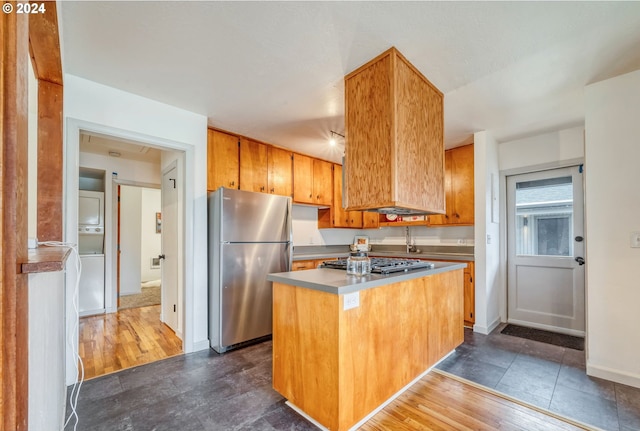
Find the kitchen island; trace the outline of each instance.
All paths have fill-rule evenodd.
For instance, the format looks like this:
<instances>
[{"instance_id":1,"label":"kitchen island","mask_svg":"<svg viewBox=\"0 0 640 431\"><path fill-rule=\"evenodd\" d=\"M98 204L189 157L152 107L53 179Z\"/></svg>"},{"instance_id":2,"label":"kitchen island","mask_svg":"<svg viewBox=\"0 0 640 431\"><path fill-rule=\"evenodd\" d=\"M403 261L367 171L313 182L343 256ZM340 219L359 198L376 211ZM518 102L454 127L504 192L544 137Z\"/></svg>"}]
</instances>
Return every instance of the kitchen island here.
<instances>
[{"instance_id":1,"label":"kitchen island","mask_svg":"<svg viewBox=\"0 0 640 431\"><path fill-rule=\"evenodd\" d=\"M441 359L463 342L463 300L462 281L464 264L438 262L433 269L423 269L386 275L372 274L362 277L348 276L345 271L324 268L293 272L270 274L267 279L273 282L273 387L288 400L291 405L328 429L341 431L356 427L418 379Z\"/></svg>"}]
</instances>

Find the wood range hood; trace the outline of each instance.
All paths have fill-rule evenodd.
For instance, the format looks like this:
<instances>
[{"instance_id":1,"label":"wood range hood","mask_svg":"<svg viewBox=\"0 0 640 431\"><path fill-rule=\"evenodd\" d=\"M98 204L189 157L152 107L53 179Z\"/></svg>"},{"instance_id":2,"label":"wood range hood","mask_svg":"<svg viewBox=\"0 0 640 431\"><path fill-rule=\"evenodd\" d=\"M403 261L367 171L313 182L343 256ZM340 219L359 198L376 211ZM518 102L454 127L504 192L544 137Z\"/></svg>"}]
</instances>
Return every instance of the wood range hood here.
<instances>
[{"instance_id":1,"label":"wood range hood","mask_svg":"<svg viewBox=\"0 0 640 431\"><path fill-rule=\"evenodd\" d=\"M345 77L345 118L344 205L347 210L355 210L404 215L445 213L445 161L443 130L443 94L395 49L391 48Z\"/></svg>"}]
</instances>

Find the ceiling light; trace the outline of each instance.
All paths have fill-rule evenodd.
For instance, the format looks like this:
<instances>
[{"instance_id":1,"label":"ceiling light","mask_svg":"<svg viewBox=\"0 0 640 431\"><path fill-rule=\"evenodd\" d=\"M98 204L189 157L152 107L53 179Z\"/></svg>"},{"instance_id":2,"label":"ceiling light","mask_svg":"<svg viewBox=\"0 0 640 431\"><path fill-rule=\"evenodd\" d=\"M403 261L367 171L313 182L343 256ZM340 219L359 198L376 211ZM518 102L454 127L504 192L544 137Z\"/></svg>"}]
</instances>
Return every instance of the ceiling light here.
<instances>
[{"instance_id":1,"label":"ceiling light","mask_svg":"<svg viewBox=\"0 0 640 431\"><path fill-rule=\"evenodd\" d=\"M121 153L116 151L110 151L108 152L109 156L116 157L120 157L121 155Z\"/></svg>"},{"instance_id":2,"label":"ceiling light","mask_svg":"<svg viewBox=\"0 0 640 431\"><path fill-rule=\"evenodd\" d=\"M345 136L339 133L334 131L330 131L331 135L331 137L329 141L329 144L332 146L336 146L337 142L337 140L336 136L340 137L344 139L345 137Z\"/></svg>"}]
</instances>

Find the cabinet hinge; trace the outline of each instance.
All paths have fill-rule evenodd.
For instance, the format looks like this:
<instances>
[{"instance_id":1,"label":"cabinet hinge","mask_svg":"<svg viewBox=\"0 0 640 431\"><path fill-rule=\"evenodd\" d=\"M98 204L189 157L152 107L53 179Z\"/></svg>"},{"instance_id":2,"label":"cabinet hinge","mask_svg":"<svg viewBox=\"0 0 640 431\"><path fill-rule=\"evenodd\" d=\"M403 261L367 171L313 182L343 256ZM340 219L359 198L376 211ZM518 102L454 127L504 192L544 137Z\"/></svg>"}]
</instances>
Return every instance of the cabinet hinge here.
<instances>
[{"instance_id":1,"label":"cabinet hinge","mask_svg":"<svg viewBox=\"0 0 640 431\"><path fill-rule=\"evenodd\" d=\"M176 304L174 304L173 307L173 311L176 312L177 308L176 309Z\"/></svg>"},{"instance_id":2,"label":"cabinet hinge","mask_svg":"<svg viewBox=\"0 0 640 431\"><path fill-rule=\"evenodd\" d=\"M470 315L471 318L473 318L473 312L471 312Z\"/></svg>"}]
</instances>

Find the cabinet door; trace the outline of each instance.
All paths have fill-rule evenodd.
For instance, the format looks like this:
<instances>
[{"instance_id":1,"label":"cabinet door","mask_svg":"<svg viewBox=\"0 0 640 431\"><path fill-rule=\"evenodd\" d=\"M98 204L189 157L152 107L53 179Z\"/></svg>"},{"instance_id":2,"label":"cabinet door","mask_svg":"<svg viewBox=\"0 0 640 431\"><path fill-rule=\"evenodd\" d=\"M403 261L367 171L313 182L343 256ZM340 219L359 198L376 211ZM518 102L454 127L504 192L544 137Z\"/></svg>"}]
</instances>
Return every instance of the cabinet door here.
<instances>
[{"instance_id":1,"label":"cabinet door","mask_svg":"<svg viewBox=\"0 0 640 431\"><path fill-rule=\"evenodd\" d=\"M293 199L295 202L312 204L314 203L313 194L313 158L294 153L293 160Z\"/></svg>"},{"instance_id":2,"label":"cabinet door","mask_svg":"<svg viewBox=\"0 0 640 431\"><path fill-rule=\"evenodd\" d=\"M429 215L428 217L429 225L434 226L448 225L451 221L450 214L453 201L452 178L452 155L450 149L445 152L445 172L444 183L445 191L446 213L441 215Z\"/></svg>"},{"instance_id":3,"label":"cabinet door","mask_svg":"<svg viewBox=\"0 0 640 431\"><path fill-rule=\"evenodd\" d=\"M239 182L239 150L238 137L210 129L208 131L207 164L208 168L207 183L208 190L215 190L220 187L234 188L237 189Z\"/></svg>"},{"instance_id":4,"label":"cabinet door","mask_svg":"<svg viewBox=\"0 0 640 431\"><path fill-rule=\"evenodd\" d=\"M313 203L320 205L332 205L333 195L333 176L332 163L313 158Z\"/></svg>"},{"instance_id":5,"label":"cabinet door","mask_svg":"<svg viewBox=\"0 0 640 431\"><path fill-rule=\"evenodd\" d=\"M361 211L346 211L342 206L342 192L343 188L342 179L342 166L334 163L333 168L333 203L332 207L333 213L333 227L362 228L363 224L363 216Z\"/></svg>"},{"instance_id":6,"label":"cabinet door","mask_svg":"<svg viewBox=\"0 0 640 431\"><path fill-rule=\"evenodd\" d=\"M451 198L447 194L447 201L452 200L452 212L450 216L454 224L474 224L474 150L473 145L465 145L467 146L458 147L451 150L451 188L453 191Z\"/></svg>"},{"instance_id":7,"label":"cabinet door","mask_svg":"<svg viewBox=\"0 0 640 431\"><path fill-rule=\"evenodd\" d=\"M464 271L464 324L467 326L472 326L475 322L475 294L474 271L474 262L469 262L467 267Z\"/></svg>"},{"instance_id":8,"label":"cabinet door","mask_svg":"<svg viewBox=\"0 0 640 431\"><path fill-rule=\"evenodd\" d=\"M268 165L267 160L267 145L243 138L240 141L240 190L256 192L267 192Z\"/></svg>"},{"instance_id":9,"label":"cabinet door","mask_svg":"<svg viewBox=\"0 0 640 431\"><path fill-rule=\"evenodd\" d=\"M292 162L293 152L273 147L269 147L268 154L268 193L290 197L292 194Z\"/></svg>"},{"instance_id":10,"label":"cabinet door","mask_svg":"<svg viewBox=\"0 0 640 431\"><path fill-rule=\"evenodd\" d=\"M362 215L363 222L363 226L361 226L365 229L375 229L379 228L379 223L380 217L378 213L372 212L363 212Z\"/></svg>"}]
</instances>

